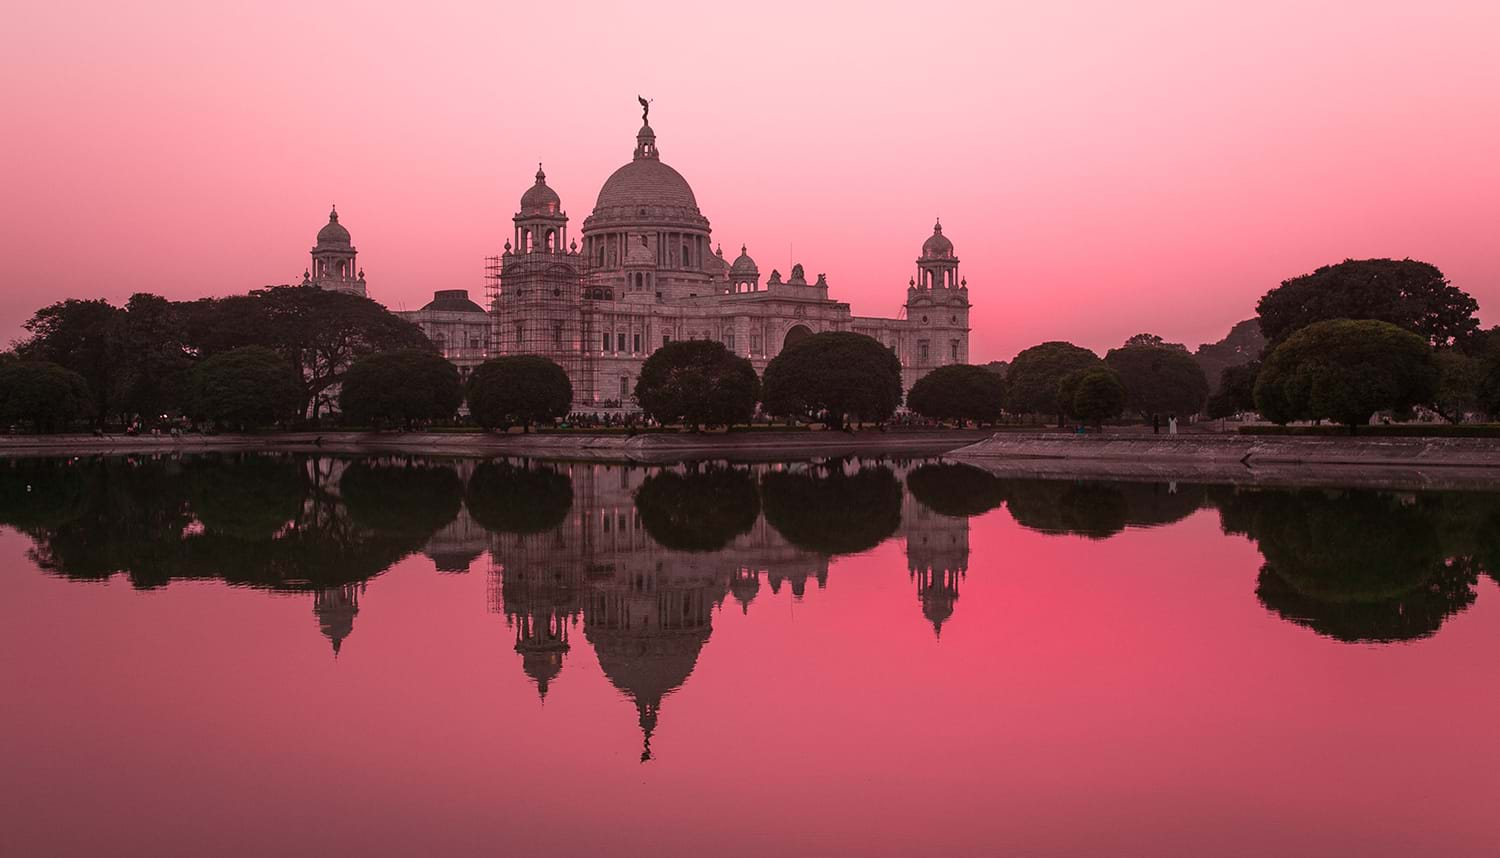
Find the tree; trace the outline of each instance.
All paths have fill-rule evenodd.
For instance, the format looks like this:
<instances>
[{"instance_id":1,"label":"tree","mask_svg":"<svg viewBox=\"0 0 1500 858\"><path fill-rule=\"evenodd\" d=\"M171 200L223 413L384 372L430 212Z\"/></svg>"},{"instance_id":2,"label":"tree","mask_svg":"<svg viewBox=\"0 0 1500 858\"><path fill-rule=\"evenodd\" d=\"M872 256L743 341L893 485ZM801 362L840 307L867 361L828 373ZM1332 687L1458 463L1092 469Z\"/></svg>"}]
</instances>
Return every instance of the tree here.
<instances>
[{"instance_id":1,"label":"tree","mask_svg":"<svg viewBox=\"0 0 1500 858\"><path fill-rule=\"evenodd\" d=\"M1125 391L1125 409L1147 416L1161 414L1193 415L1202 410L1208 395L1209 385L1198 362L1185 350L1162 345L1129 345L1109 351L1104 362L1117 373Z\"/></svg>"},{"instance_id":2,"label":"tree","mask_svg":"<svg viewBox=\"0 0 1500 858\"><path fill-rule=\"evenodd\" d=\"M1005 382L1001 376L982 366L957 364L937 368L925 375L914 384L907 398L910 409L926 417L937 420L958 420L961 427L966 419L978 422L995 422L1004 410Z\"/></svg>"},{"instance_id":3,"label":"tree","mask_svg":"<svg viewBox=\"0 0 1500 858\"><path fill-rule=\"evenodd\" d=\"M1216 393L1227 369L1259 360L1265 348L1266 340L1261 331L1258 319L1248 319L1235 324L1223 339L1215 343L1200 344L1194 355L1210 384L1211 393ZM1246 410L1254 406L1246 406Z\"/></svg>"},{"instance_id":4,"label":"tree","mask_svg":"<svg viewBox=\"0 0 1500 858\"><path fill-rule=\"evenodd\" d=\"M1432 402L1433 410L1451 423L1459 423L1467 413L1480 409L1480 389L1484 380L1486 367L1482 361L1453 349L1442 349L1434 351L1433 360L1437 367L1439 376L1438 386Z\"/></svg>"},{"instance_id":5,"label":"tree","mask_svg":"<svg viewBox=\"0 0 1500 858\"><path fill-rule=\"evenodd\" d=\"M1349 260L1283 282L1260 299L1257 309L1261 330L1273 347L1297 331L1314 323L1338 319L1367 319L1383 321L1420 335L1434 346L1443 346L1464 340L1478 330L1477 303L1468 293L1451 285L1437 267L1420 261L1383 259Z\"/></svg>"},{"instance_id":6,"label":"tree","mask_svg":"<svg viewBox=\"0 0 1500 858\"><path fill-rule=\"evenodd\" d=\"M110 348L118 362L111 399L119 411L151 418L181 408L187 372L191 369L193 360L185 343L185 331L175 305L162 297L146 293L137 293L130 298L112 330L113 340Z\"/></svg>"},{"instance_id":7,"label":"tree","mask_svg":"<svg viewBox=\"0 0 1500 858\"><path fill-rule=\"evenodd\" d=\"M749 360L731 353L722 343L709 340L676 340L666 344L651 354L643 364L635 389L635 401L649 417L663 424L682 423L694 428L709 425L728 425L749 422L760 396L760 382Z\"/></svg>"},{"instance_id":8,"label":"tree","mask_svg":"<svg viewBox=\"0 0 1500 858\"><path fill-rule=\"evenodd\" d=\"M70 299L41 308L22 326L31 336L17 347L17 354L24 360L50 362L76 372L84 379L93 398L91 413L101 421L116 410L111 396L117 389L117 378L120 368L114 349L114 329L119 324L121 311L103 300L80 300Z\"/></svg>"},{"instance_id":9,"label":"tree","mask_svg":"<svg viewBox=\"0 0 1500 858\"><path fill-rule=\"evenodd\" d=\"M1126 401L1126 391L1115 371L1105 366L1094 366L1071 373L1059 382L1058 400L1066 404L1066 413L1097 426L1101 425L1103 420L1118 416L1124 409Z\"/></svg>"},{"instance_id":10,"label":"tree","mask_svg":"<svg viewBox=\"0 0 1500 858\"><path fill-rule=\"evenodd\" d=\"M769 414L786 418L815 418L825 415L831 423L843 427L847 419L881 422L890 418L902 401L901 365L894 353L871 337L851 332L824 332L808 336L786 348L769 363L764 375L764 408Z\"/></svg>"},{"instance_id":11,"label":"tree","mask_svg":"<svg viewBox=\"0 0 1500 858\"><path fill-rule=\"evenodd\" d=\"M1254 384L1261 367L1261 361L1255 360L1247 363L1227 367L1222 371L1217 392L1211 396L1206 406L1207 415L1213 419L1222 419L1244 411L1251 411L1255 410Z\"/></svg>"},{"instance_id":12,"label":"tree","mask_svg":"<svg viewBox=\"0 0 1500 858\"><path fill-rule=\"evenodd\" d=\"M1023 350L1012 360L1007 376L1007 410L1014 414L1045 414L1057 416L1059 427L1063 424L1067 407L1059 398L1059 384L1063 377L1078 370L1100 365L1101 361L1095 353L1067 342L1051 341Z\"/></svg>"},{"instance_id":13,"label":"tree","mask_svg":"<svg viewBox=\"0 0 1500 858\"><path fill-rule=\"evenodd\" d=\"M437 351L421 329L363 296L302 286L278 286L239 296L195 302L182 308L183 323L192 345L202 357L244 346L267 346L291 362L302 380L303 396L302 412L316 418L325 405L331 405L330 390L341 384L348 370L357 359L377 352L406 350Z\"/></svg>"},{"instance_id":14,"label":"tree","mask_svg":"<svg viewBox=\"0 0 1500 858\"><path fill-rule=\"evenodd\" d=\"M1187 352L1186 346L1179 343L1169 343L1161 336L1149 333L1140 333L1127 338L1122 347L1143 346L1166 348Z\"/></svg>"},{"instance_id":15,"label":"tree","mask_svg":"<svg viewBox=\"0 0 1500 858\"><path fill-rule=\"evenodd\" d=\"M463 401L463 387L456 367L441 355L428 351L402 350L378 353L361 358L351 366L341 387L339 405L346 418L356 424L385 422L402 423L409 427L416 421L451 419Z\"/></svg>"},{"instance_id":16,"label":"tree","mask_svg":"<svg viewBox=\"0 0 1500 858\"><path fill-rule=\"evenodd\" d=\"M91 415L94 401L83 375L52 362L20 360L0 363L0 420L7 422L30 421L38 432L53 432L64 428L75 419Z\"/></svg>"},{"instance_id":17,"label":"tree","mask_svg":"<svg viewBox=\"0 0 1500 858\"><path fill-rule=\"evenodd\" d=\"M561 366L541 356L520 355L492 359L479 366L471 373L466 390L471 415L482 427L489 429L519 425L528 430L533 423L553 421L567 414L572 400L572 388L569 378Z\"/></svg>"},{"instance_id":18,"label":"tree","mask_svg":"<svg viewBox=\"0 0 1500 858\"><path fill-rule=\"evenodd\" d=\"M242 428L264 426L295 416L302 401L303 388L292 366L284 357L265 347L248 346L213 356L197 364L188 376L188 411L193 417L211 419L218 423Z\"/></svg>"},{"instance_id":19,"label":"tree","mask_svg":"<svg viewBox=\"0 0 1500 858\"><path fill-rule=\"evenodd\" d=\"M1404 409L1431 401L1438 388L1439 374L1429 346L1421 337L1386 322L1371 320L1338 320L1316 323L1294 333L1272 351L1256 379L1254 395L1258 410L1268 419L1282 425L1293 420L1329 419L1353 428L1368 421L1374 412L1387 408Z\"/></svg>"},{"instance_id":20,"label":"tree","mask_svg":"<svg viewBox=\"0 0 1500 858\"><path fill-rule=\"evenodd\" d=\"M1479 386L1477 393L1477 403L1482 411L1492 420L1500 419L1500 362L1496 362L1490 366Z\"/></svg>"}]
</instances>

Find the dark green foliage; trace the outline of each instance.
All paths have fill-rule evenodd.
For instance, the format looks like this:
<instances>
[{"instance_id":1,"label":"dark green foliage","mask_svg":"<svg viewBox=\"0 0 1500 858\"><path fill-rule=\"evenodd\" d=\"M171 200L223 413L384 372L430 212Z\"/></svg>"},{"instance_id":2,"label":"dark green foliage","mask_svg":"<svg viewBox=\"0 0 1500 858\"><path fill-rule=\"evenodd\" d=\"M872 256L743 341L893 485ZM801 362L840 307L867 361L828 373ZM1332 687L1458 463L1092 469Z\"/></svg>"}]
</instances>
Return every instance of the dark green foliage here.
<instances>
[{"instance_id":1,"label":"dark green foliage","mask_svg":"<svg viewBox=\"0 0 1500 858\"><path fill-rule=\"evenodd\" d=\"M91 413L101 419L114 412L111 394L117 390L121 367L115 344L115 335L122 311L101 300L78 300L70 299L40 309L23 326L31 336L17 347L17 355L24 360L54 363L79 374L84 380L93 399Z\"/></svg>"},{"instance_id":2,"label":"dark green foliage","mask_svg":"<svg viewBox=\"0 0 1500 858\"><path fill-rule=\"evenodd\" d=\"M350 465L339 480L339 492L352 521L360 527L394 537L405 537L412 541L423 540L452 522L459 512L464 491L463 483L452 466L415 461L377 462L361 461Z\"/></svg>"},{"instance_id":3,"label":"dark green foliage","mask_svg":"<svg viewBox=\"0 0 1500 858\"><path fill-rule=\"evenodd\" d=\"M94 402L84 378L78 373L53 363L25 360L0 363L0 420L7 424L27 420L39 433L65 430L72 421L91 415Z\"/></svg>"},{"instance_id":4,"label":"dark green foliage","mask_svg":"<svg viewBox=\"0 0 1500 858\"><path fill-rule=\"evenodd\" d=\"M762 495L766 521L790 543L806 550L828 555L856 553L875 547L895 532L901 523L902 486L892 471L884 466L866 466L849 475L838 462L825 467L767 472L762 479Z\"/></svg>"},{"instance_id":5,"label":"dark green foliage","mask_svg":"<svg viewBox=\"0 0 1500 858\"><path fill-rule=\"evenodd\" d=\"M1481 381L1477 391L1476 403L1483 412L1493 421L1500 421L1500 360L1491 365Z\"/></svg>"},{"instance_id":6,"label":"dark green foliage","mask_svg":"<svg viewBox=\"0 0 1500 858\"><path fill-rule=\"evenodd\" d=\"M1480 409L1480 390L1484 381L1486 366L1482 360L1453 349L1441 349L1434 352L1433 359L1439 374L1438 386L1431 403L1434 411L1451 423L1459 423L1469 412Z\"/></svg>"},{"instance_id":7,"label":"dark green foliage","mask_svg":"<svg viewBox=\"0 0 1500 858\"><path fill-rule=\"evenodd\" d=\"M1115 371L1106 366L1095 366L1069 373L1060 381L1057 396L1066 413L1097 426L1104 420L1119 416L1123 412L1126 401L1126 391Z\"/></svg>"},{"instance_id":8,"label":"dark green foliage","mask_svg":"<svg viewBox=\"0 0 1500 858\"><path fill-rule=\"evenodd\" d=\"M132 295L114 327L111 350L118 357L111 399L114 410L130 415L140 415L149 419L182 409L187 372L192 368L193 358L185 341L185 331L175 305L161 297L145 293Z\"/></svg>"},{"instance_id":9,"label":"dark green foliage","mask_svg":"<svg viewBox=\"0 0 1500 858\"><path fill-rule=\"evenodd\" d=\"M415 422L453 418L463 400L463 387L456 367L442 356L430 351L401 350L392 352L379 352L359 359L348 370L340 390L339 405L346 419L355 424L404 424L409 427Z\"/></svg>"},{"instance_id":10,"label":"dark green foliage","mask_svg":"<svg viewBox=\"0 0 1500 858\"><path fill-rule=\"evenodd\" d=\"M1005 382L1001 376L984 367L958 364L934 369L915 383L908 395L908 407L920 415L937 420L958 420L961 424L968 419L977 422L993 422L999 419L1004 408Z\"/></svg>"},{"instance_id":11,"label":"dark green foliage","mask_svg":"<svg viewBox=\"0 0 1500 858\"><path fill-rule=\"evenodd\" d=\"M504 533L528 534L545 532L559 526L565 521L572 506L573 494L571 478L550 467L521 465L503 461L485 463L474 469L465 491L465 504L474 520L488 530Z\"/></svg>"},{"instance_id":12,"label":"dark green foliage","mask_svg":"<svg viewBox=\"0 0 1500 858\"><path fill-rule=\"evenodd\" d=\"M684 424L692 427L729 425L749 422L760 396L760 382L749 360L735 355L719 342L708 340L675 340L664 345L644 361L634 392L636 401L647 416L663 424Z\"/></svg>"},{"instance_id":13,"label":"dark green foliage","mask_svg":"<svg viewBox=\"0 0 1500 858\"><path fill-rule=\"evenodd\" d=\"M475 369L467 382L466 393L471 415L485 429L518 425L528 428L534 423L553 421L567 414L572 400L572 388L569 378L561 366L543 357L524 355L491 359Z\"/></svg>"},{"instance_id":14,"label":"dark green foliage","mask_svg":"<svg viewBox=\"0 0 1500 858\"><path fill-rule=\"evenodd\" d=\"M889 419L902 402L901 366L898 357L871 337L850 332L823 332L806 337L787 347L769 363L764 375L764 408L768 414L784 418L817 419L825 415L835 424L842 426L846 419L879 422Z\"/></svg>"},{"instance_id":15,"label":"dark green foliage","mask_svg":"<svg viewBox=\"0 0 1500 858\"><path fill-rule=\"evenodd\" d=\"M1339 640L1353 642L1409 640L1429 636L1451 615L1473 603L1477 572L1467 553L1483 540L1485 509L1465 510L1455 497L1424 497L1423 504L1411 504L1399 496L1365 492L1243 490L1218 496L1225 532L1246 534L1255 541L1265 560L1255 591L1263 605L1289 621ZM1470 529L1460 519L1474 519Z\"/></svg>"},{"instance_id":16,"label":"dark green foliage","mask_svg":"<svg viewBox=\"0 0 1500 858\"><path fill-rule=\"evenodd\" d=\"M1255 360L1242 364L1231 366L1223 370L1216 393L1211 396L1206 406L1208 417L1215 419L1222 419L1240 412L1255 410L1254 391L1255 380L1261 368L1261 360Z\"/></svg>"},{"instance_id":17,"label":"dark green foliage","mask_svg":"<svg viewBox=\"0 0 1500 858\"><path fill-rule=\"evenodd\" d=\"M1104 539L1123 531L1129 522L1129 507L1125 497L1116 486L1102 483L1034 480L1003 480L1007 509L1016 523L1026 528L1053 534L1074 534L1093 539Z\"/></svg>"},{"instance_id":18,"label":"dark green foliage","mask_svg":"<svg viewBox=\"0 0 1500 858\"><path fill-rule=\"evenodd\" d=\"M84 508L86 489L82 468L78 460L41 458L10 458L0 460L0 523L27 533L42 532L76 518Z\"/></svg>"},{"instance_id":19,"label":"dark green foliage","mask_svg":"<svg viewBox=\"0 0 1500 858\"><path fill-rule=\"evenodd\" d=\"M747 469L711 465L702 469L692 468L684 472L662 470L646 478L635 493L635 504L642 524L653 539L665 548L694 552L708 552L721 550L736 537L749 532L760 515L760 500L754 476Z\"/></svg>"},{"instance_id":20,"label":"dark green foliage","mask_svg":"<svg viewBox=\"0 0 1500 858\"><path fill-rule=\"evenodd\" d=\"M186 411L197 418L212 420L223 425L240 428L268 426L295 416L303 401L303 387L294 369L284 357L264 347L250 346L225 352L202 361L188 374Z\"/></svg>"},{"instance_id":21,"label":"dark green foliage","mask_svg":"<svg viewBox=\"0 0 1500 858\"><path fill-rule=\"evenodd\" d=\"M1294 333L1271 352L1258 375L1254 392L1257 408L1265 418L1280 425L1295 420L1329 419L1352 428L1366 423L1378 409L1403 409L1432 401L1440 378L1428 344L1420 337L1385 322L1370 320L1336 320L1313 324Z\"/></svg>"},{"instance_id":22,"label":"dark green foliage","mask_svg":"<svg viewBox=\"0 0 1500 858\"><path fill-rule=\"evenodd\" d=\"M1014 414L1033 414L1056 415L1060 426L1070 406L1059 399L1059 385L1063 378L1074 372L1101 364L1100 359L1093 352L1066 342L1052 341L1023 350L1012 361L1007 373L1007 410Z\"/></svg>"},{"instance_id":23,"label":"dark green foliage","mask_svg":"<svg viewBox=\"0 0 1500 858\"><path fill-rule=\"evenodd\" d=\"M1266 340L1261 331L1258 319L1248 319L1235 324L1225 337L1217 343L1200 345L1194 355L1210 385L1212 395L1218 393L1225 371L1259 360L1265 348ZM1253 403L1245 406L1240 410L1251 410Z\"/></svg>"},{"instance_id":24,"label":"dark green foliage","mask_svg":"<svg viewBox=\"0 0 1500 858\"><path fill-rule=\"evenodd\" d=\"M1125 410L1136 412L1144 416L1173 414L1186 416L1198 413L1203 407L1209 393L1209 384L1199 363L1183 349L1164 345L1128 344L1124 347L1109 351L1105 358L1106 364L1117 373L1125 392Z\"/></svg>"},{"instance_id":25,"label":"dark green foliage","mask_svg":"<svg viewBox=\"0 0 1500 858\"><path fill-rule=\"evenodd\" d=\"M906 476L907 489L920 504L941 515L958 518L977 516L999 507L1004 501L1003 485L997 478L983 469L968 465L944 463L919 466Z\"/></svg>"},{"instance_id":26,"label":"dark green foliage","mask_svg":"<svg viewBox=\"0 0 1500 858\"><path fill-rule=\"evenodd\" d=\"M1417 334L1436 347L1467 339L1478 329L1477 302L1465 292L1449 284L1436 266L1414 260L1352 259L1285 281L1260 299L1257 309L1262 332L1274 347L1295 332L1314 323L1338 319L1361 319L1380 320Z\"/></svg>"},{"instance_id":27,"label":"dark green foliage","mask_svg":"<svg viewBox=\"0 0 1500 858\"><path fill-rule=\"evenodd\" d=\"M1167 348L1182 352L1187 352L1186 346L1179 343L1169 343L1161 336L1149 333L1139 333L1128 338L1122 346L1126 348L1140 346L1156 348Z\"/></svg>"}]
</instances>

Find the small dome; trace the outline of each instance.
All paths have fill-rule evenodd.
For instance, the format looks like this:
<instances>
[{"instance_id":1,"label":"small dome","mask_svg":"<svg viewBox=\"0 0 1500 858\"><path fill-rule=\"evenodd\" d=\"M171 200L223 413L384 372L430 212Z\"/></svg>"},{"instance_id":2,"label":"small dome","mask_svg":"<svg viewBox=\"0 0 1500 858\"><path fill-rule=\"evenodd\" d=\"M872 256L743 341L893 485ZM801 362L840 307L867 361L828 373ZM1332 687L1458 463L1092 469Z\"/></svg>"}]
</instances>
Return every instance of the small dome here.
<instances>
[{"instance_id":1,"label":"small dome","mask_svg":"<svg viewBox=\"0 0 1500 858\"><path fill-rule=\"evenodd\" d=\"M328 223L317 233L317 244L321 246L333 245L346 246L350 245L351 241L350 232L339 223L337 212L334 208L330 213Z\"/></svg>"},{"instance_id":2,"label":"small dome","mask_svg":"<svg viewBox=\"0 0 1500 858\"><path fill-rule=\"evenodd\" d=\"M645 241L645 236L629 235L629 244L624 261L626 265L635 266L654 266L656 262L656 257L654 253Z\"/></svg>"},{"instance_id":3,"label":"small dome","mask_svg":"<svg viewBox=\"0 0 1500 858\"><path fill-rule=\"evenodd\" d=\"M933 235L926 240L922 247L922 258L928 259L933 258L951 258L954 254L954 247L952 242L943 235L941 225L938 221L934 227Z\"/></svg>"},{"instance_id":4,"label":"small dome","mask_svg":"<svg viewBox=\"0 0 1500 858\"><path fill-rule=\"evenodd\" d=\"M434 299L420 309L424 311L462 312L484 313L483 308L469 298L468 290L460 289L453 290L439 290L434 293Z\"/></svg>"},{"instance_id":5,"label":"small dome","mask_svg":"<svg viewBox=\"0 0 1500 858\"><path fill-rule=\"evenodd\" d=\"M540 163L535 178L535 184L522 195L520 202L520 209L522 214L542 214L546 215L557 214L560 210L560 199L557 193L546 184L545 176Z\"/></svg>"},{"instance_id":6,"label":"small dome","mask_svg":"<svg viewBox=\"0 0 1500 858\"><path fill-rule=\"evenodd\" d=\"M732 279L744 278L749 279L758 278L759 274L758 267L752 258L748 256L746 246L742 245L741 253L734 261L730 268L730 275Z\"/></svg>"}]
</instances>

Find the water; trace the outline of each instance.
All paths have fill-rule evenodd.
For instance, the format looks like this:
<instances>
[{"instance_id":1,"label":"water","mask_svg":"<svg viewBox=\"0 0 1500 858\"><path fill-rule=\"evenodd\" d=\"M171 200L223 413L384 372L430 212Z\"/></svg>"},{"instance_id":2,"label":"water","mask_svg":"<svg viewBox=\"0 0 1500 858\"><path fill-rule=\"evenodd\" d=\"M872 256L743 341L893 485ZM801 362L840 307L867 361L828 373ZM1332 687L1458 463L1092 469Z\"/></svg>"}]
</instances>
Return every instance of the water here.
<instances>
[{"instance_id":1,"label":"water","mask_svg":"<svg viewBox=\"0 0 1500 858\"><path fill-rule=\"evenodd\" d=\"M0 461L1 841L5 854L807 854L1493 854L1500 713L1500 494L1250 490L1203 486L999 480L972 468L916 461L653 468L561 463L279 456Z\"/></svg>"}]
</instances>

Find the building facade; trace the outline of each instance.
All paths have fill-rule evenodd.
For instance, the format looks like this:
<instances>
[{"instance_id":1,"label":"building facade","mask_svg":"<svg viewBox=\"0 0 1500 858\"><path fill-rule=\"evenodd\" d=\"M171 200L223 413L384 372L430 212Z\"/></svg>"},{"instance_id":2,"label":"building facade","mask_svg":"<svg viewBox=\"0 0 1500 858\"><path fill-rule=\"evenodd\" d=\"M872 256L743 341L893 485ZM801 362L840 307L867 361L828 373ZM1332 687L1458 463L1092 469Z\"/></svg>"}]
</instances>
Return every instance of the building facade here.
<instances>
[{"instance_id":1,"label":"building facade","mask_svg":"<svg viewBox=\"0 0 1500 858\"><path fill-rule=\"evenodd\" d=\"M662 160L653 128L643 119L632 158L607 178L578 236L570 236L570 219L540 166L521 198L503 254L490 260L483 307L470 299L466 290L442 290L422 309L399 314L418 325L465 375L490 356L541 355L561 364L572 380L575 410L634 410L633 391L643 363L656 348L674 339L712 339L750 360L758 373L787 345L819 331L851 331L872 337L893 351L901 362L905 389L936 367L969 361L969 297L954 246L938 222L922 244L897 317L854 316L848 303L832 298L825 274L810 280L799 263L785 276L774 270L765 278L745 245L731 262L712 241L711 227L686 179ZM335 210L319 234L303 284L366 295L363 271L356 268L354 247Z\"/></svg>"}]
</instances>

